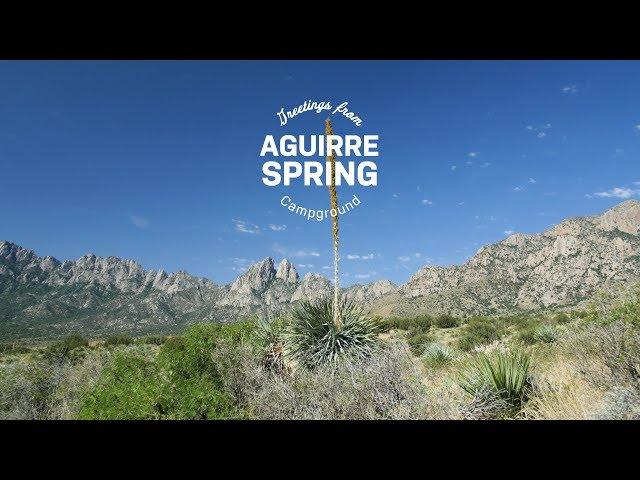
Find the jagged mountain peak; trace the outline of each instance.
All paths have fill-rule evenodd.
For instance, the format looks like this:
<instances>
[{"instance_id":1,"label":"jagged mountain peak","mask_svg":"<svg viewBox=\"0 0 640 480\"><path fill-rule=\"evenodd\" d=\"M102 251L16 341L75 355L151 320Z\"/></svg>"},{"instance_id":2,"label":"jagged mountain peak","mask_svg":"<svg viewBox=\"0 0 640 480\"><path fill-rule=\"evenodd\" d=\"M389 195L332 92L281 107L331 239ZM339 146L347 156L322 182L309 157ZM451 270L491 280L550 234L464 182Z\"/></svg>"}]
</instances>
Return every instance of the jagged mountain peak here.
<instances>
[{"instance_id":1,"label":"jagged mountain peak","mask_svg":"<svg viewBox=\"0 0 640 480\"><path fill-rule=\"evenodd\" d=\"M297 283L299 279L299 275L293 264L289 260L285 258L279 263L276 273L276 277L282 280L286 283L293 284Z\"/></svg>"}]
</instances>

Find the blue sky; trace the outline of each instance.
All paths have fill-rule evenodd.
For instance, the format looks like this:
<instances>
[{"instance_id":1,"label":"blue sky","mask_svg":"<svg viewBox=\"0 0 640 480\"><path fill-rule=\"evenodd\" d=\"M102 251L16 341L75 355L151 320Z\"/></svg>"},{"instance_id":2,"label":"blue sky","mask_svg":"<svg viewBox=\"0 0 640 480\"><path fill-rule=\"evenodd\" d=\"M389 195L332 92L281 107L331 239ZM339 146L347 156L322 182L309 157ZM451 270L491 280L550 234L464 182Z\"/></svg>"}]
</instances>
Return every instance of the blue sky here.
<instances>
[{"instance_id":1,"label":"blue sky","mask_svg":"<svg viewBox=\"0 0 640 480\"><path fill-rule=\"evenodd\" d=\"M89 252L135 259L147 268L181 269L220 282L230 282L249 264L267 256L291 259L302 274L312 270L328 274L331 257L330 223L308 221L287 211L278 204L286 189L262 185L260 150L265 134L322 133L324 114L306 113L281 128L275 113L309 100L345 102L364 119L358 128L343 118L333 120L336 133L380 134L379 181L377 188L356 188L363 205L341 218L343 283L350 284L385 278L401 283L426 263L445 265L461 263L483 245L504 239L509 232L538 233L568 216L598 213L626 198L638 198L640 182L640 62L390 62L386 61L124 62L0 62L0 197L3 203L0 237L60 259L75 258ZM326 187L287 190L304 206L329 204Z\"/></svg>"}]
</instances>

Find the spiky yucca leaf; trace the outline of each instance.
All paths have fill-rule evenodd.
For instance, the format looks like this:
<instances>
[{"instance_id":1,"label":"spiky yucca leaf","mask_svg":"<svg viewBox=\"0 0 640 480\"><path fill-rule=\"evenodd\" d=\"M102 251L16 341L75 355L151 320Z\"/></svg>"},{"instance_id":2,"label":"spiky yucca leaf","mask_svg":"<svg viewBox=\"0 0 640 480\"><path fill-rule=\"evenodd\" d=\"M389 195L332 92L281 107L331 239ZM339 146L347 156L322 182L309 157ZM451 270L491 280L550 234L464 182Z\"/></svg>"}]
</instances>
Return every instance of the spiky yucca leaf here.
<instances>
[{"instance_id":1,"label":"spiky yucca leaf","mask_svg":"<svg viewBox=\"0 0 640 480\"><path fill-rule=\"evenodd\" d=\"M466 392L475 397L480 392L490 389L500 398L506 401L511 408L510 414L516 414L520 411L530 392L531 384L529 373L531 358L530 354L520 349L507 352L498 351L491 353L481 353L476 356L469 367L460 374L459 384Z\"/></svg>"},{"instance_id":2,"label":"spiky yucca leaf","mask_svg":"<svg viewBox=\"0 0 640 480\"><path fill-rule=\"evenodd\" d=\"M282 318L277 317L275 318L258 318L257 325L255 331L255 336L256 344L262 349L262 364L264 368L279 373L287 373L291 370L284 358L284 341L283 337L286 323Z\"/></svg>"},{"instance_id":3,"label":"spiky yucca leaf","mask_svg":"<svg viewBox=\"0 0 640 480\"><path fill-rule=\"evenodd\" d=\"M364 313L362 309L355 304L343 298L338 299L337 309L343 324L339 328L334 321L334 299L326 298L315 302L305 301L292 313L292 320L286 335L286 346L288 355L293 359L308 367L313 368L322 364L334 362L341 356L349 356L357 358L363 358L370 355L378 340L379 325L376 321Z\"/></svg>"}]
</instances>

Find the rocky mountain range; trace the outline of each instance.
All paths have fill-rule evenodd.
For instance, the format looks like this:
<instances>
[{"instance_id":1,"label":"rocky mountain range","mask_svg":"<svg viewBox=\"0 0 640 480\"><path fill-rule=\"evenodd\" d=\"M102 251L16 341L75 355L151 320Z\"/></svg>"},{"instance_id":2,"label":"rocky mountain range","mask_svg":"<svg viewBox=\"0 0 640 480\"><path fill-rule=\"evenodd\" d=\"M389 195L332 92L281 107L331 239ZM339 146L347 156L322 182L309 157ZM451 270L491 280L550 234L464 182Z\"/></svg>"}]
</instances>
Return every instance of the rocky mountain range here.
<instances>
[{"instance_id":1,"label":"rocky mountain range","mask_svg":"<svg viewBox=\"0 0 640 480\"><path fill-rule=\"evenodd\" d=\"M0 241L0 339L25 338L46 338L74 331L98 335L116 332L143 333L180 331L185 324L197 321L232 321L248 316L269 314L286 310L303 299L315 299L330 292L331 284L323 275L308 273L301 280L292 262L284 258L276 267L272 258L267 258L253 265L230 285L222 285L181 271L174 273L144 269L136 262L115 257L98 257L92 254L61 262L52 257L40 257L32 251L7 241ZM448 313L456 315L492 314L560 308L576 305L608 285L632 281L640 276L640 202L631 200L613 207L601 215L569 219L542 233L529 235L515 234L498 243L483 247L463 265L444 267L426 265L400 287L387 280L346 288L345 295L372 308L374 313L385 315L414 315L418 313Z\"/></svg>"}]
</instances>

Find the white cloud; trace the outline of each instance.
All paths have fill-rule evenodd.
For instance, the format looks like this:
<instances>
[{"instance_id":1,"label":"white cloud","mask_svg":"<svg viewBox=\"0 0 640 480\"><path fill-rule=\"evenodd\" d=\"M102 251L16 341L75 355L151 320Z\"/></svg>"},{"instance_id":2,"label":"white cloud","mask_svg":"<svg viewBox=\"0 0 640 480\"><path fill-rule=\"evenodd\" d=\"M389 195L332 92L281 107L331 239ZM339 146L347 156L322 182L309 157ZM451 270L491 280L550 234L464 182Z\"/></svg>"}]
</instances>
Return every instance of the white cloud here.
<instances>
[{"instance_id":1,"label":"white cloud","mask_svg":"<svg viewBox=\"0 0 640 480\"><path fill-rule=\"evenodd\" d=\"M376 275L376 272L374 271L370 272L361 274L355 274L354 277L358 279L368 279Z\"/></svg>"},{"instance_id":2,"label":"white cloud","mask_svg":"<svg viewBox=\"0 0 640 480\"><path fill-rule=\"evenodd\" d=\"M401 262L407 262L411 261L411 257L409 256L400 256L396 258Z\"/></svg>"},{"instance_id":3,"label":"white cloud","mask_svg":"<svg viewBox=\"0 0 640 480\"><path fill-rule=\"evenodd\" d=\"M451 171L455 171L457 168L457 166L456 165L452 165L451 167Z\"/></svg>"},{"instance_id":4,"label":"white cloud","mask_svg":"<svg viewBox=\"0 0 640 480\"><path fill-rule=\"evenodd\" d=\"M514 193L515 192L519 192L523 190L523 188L519 186L517 186L513 188Z\"/></svg>"},{"instance_id":5,"label":"white cloud","mask_svg":"<svg viewBox=\"0 0 640 480\"><path fill-rule=\"evenodd\" d=\"M511 230L505 230L503 233L508 236L509 236L515 233L515 231Z\"/></svg>"},{"instance_id":6,"label":"white cloud","mask_svg":"<svg viewBox=\"0 0 640 480\"><path fill-rule=\"evenodd\" d=\"M353 254L347 254L346 257L349 260L370 260L374 259L375 255L374 253L370 253L370 254L363 255Z\"/></svg>"},{"instance_id":7,"label":"white cloud","mask_svg":"<svg viewBox=\"0 0 640 480\"><path fill-rule=\"evenodd\" d=\"M433 205L433 202L432 201L427 199L424 199L420 202L424 205Z\"/></svg>"},{"instance_id":8,"label":"white cloud","mask_svg":"<svg viewBox=\"0 0 640 480\"><path fill-rule=\"evenodd\" d=\"M393 198L398 198L399 196L399 194L397 193L395 193L393 194L392 195Z\"/></svg>"},{"instance_id":9,"label":"white cloud","mask_svg":"<svg viewBox=\"0 0 640 480\"><path fill-rule=\"evenodd\" d=\"M466 203L463 201L462 202L458 202L458 206L462 206Z\"/></svg>"},{"instance_id":10,"label":"white cloud","mask_svg":"<svg viewBox=\"0 0 640 480\"><path fill-rule=\"evenodd\" d=\"M640 193L640 190L628 188L616 187L612 189L607 191L599 192L593 194L598 197L611 198L615 198L626 199L631 197Z\"/></svg>"},{"instance_id":11,"label":"white cloud","mask_svg":"<svg viewBox=\"0 0 640 480\"><path fill-rule=\"evenodd\" d=\"M547 133L544 131L551 129L552 126L551 123L545 123L544 125L538 126L529 125L525 127L525 129L534 132L536 135L536 137L541 139L547 136Z\"/></svg>"},{"instance_id":12,"label":"white cloud","mask_svg":"<svg viewBox=\"0 0 640 480\"><path fill-rule=\"evenodd\" d=\"M138 228L142 229L146 228L149 224L150 223L147 219L137 215L132 214L129 217L134 226Z\"/></svg>"},{"instance_id":13,"label":"white cloud","mask_svg":"<svg viewBox=\"0 0 640 480\"><path fill-rule=\"evenodd\" d=\"M298 264L298 267L303 268L309 269L310 268L314 268L314 265L312 264Z\"/></svg>"},{"instance_id":14,"label":"white cloud","mask_svg":"<svg viewBox=\"0 0 640 480\"><path fill-rule=\"evenodd\" d=\"M638 131L640 131L640 124L638 124L634 126L634 129Z\"/></svg>"},{"instance_id":15,"label":"white cloud","mask_svg":"<svg viewBox=\"0 0 640 480\"><path fill-rule=\"evenodd\" d=\"M242 220L232 219L232 221L235 225L235 230L242 233L255 234L260 234L260 227L256 225L246 221Z\"/></svg>"},{"instance_id":16,"label":"white cloud","mask_svg":"<svg viewBox=\"0 0 640 480\"><path fill-rule=\"evenodd\" d=\"M575 84L571 84L573 85L567 85L562 88L562 92L565 94L571 95L575 95L579 93L579 89L577 85Z\"/></svg>"},{"instance_id":17,"label":"white cloud","mask_svg":"<svg viewBox=\"0 0 640 480\"><path fill-rule=\"evenodd\" d=\"M269 229L270 229L273 231L282 231L286 230L287 226L283 224L282 225L270 224L269 225Z\"/></svg>"},{"instance_id":18,"label":"white cloud","mask_svg":"<svg viewBox=\"0 0 640 480\"><path fill-rule=\"evenodd\" d=\"M533 178L529 178L528 183L532 184L536 184L538 182Z\"/></svg>"},{"instance_id":19,"label":"white cloud","mask_svg":"<svg viewBox=\"0 0 640 480\"><path fill-rule=\"evenodd\" d=\"M640 186L640 181L636 181L635 183L634 181L634 185L636 185Z\"/></svg>"},{"instance_id":20,"label":"white cloud","mask_svg":"<svg viewBox=\"0 0 640 480\"><path fill-rule=\"evenodd\" d=\"M301 258L308 257L319 257L320 253L312 249L305 249L307 248L299 249L291 249L280 245L277 243L272 246L272 250L284 257L297 257Z\"/></svg>"},{"instance_id":21,"label":"white cloud","mask_svg":"<svg viewBox=\"0 0 640 480\"><path fill-rule=\"evenodd\" d=\"M486 168L492 165L490 162L485 162L479 166L482 168Z\"/></svg>"},{"instance_id":22,"label":"white cloud","mask_svg":"<svg viewBox=\"0 0 640 480\"><path fill-rule=\"evenodd\" d=\"M476 152L470 152L466 155L469 157L474 158L478 156L478 153Z\"/></svg>"}]
</instances>

